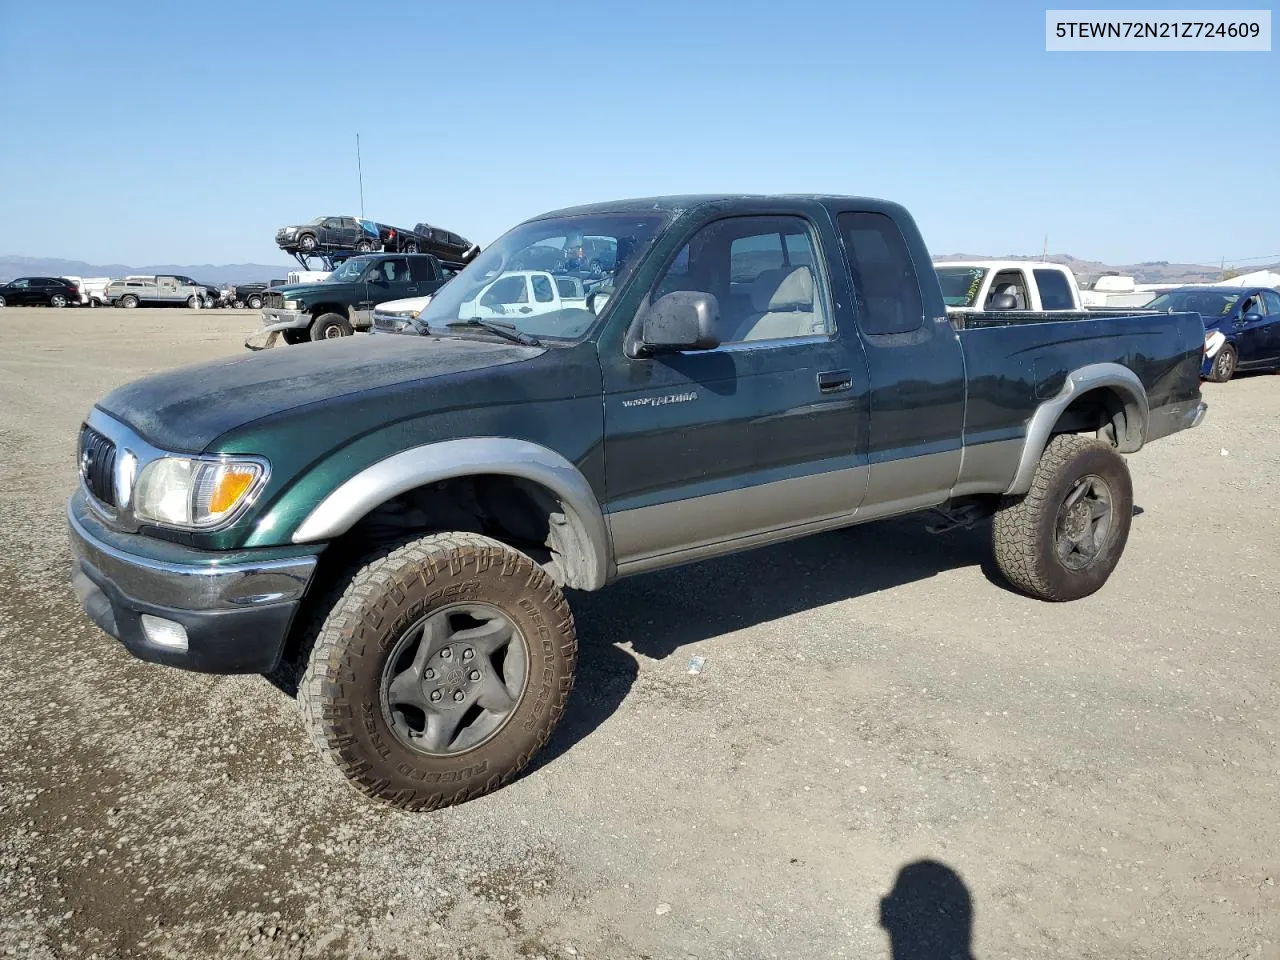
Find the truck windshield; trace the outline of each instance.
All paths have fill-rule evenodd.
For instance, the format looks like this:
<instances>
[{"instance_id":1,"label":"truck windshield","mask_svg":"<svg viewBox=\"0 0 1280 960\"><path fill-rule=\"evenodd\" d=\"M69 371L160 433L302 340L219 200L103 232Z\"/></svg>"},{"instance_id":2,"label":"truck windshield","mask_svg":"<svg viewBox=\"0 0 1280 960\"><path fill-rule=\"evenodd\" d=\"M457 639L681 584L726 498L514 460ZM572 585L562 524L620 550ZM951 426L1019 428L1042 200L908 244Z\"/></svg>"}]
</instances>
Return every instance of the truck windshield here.
<instances>
[{"instance_id":1,"label":"truck windshield","mask_svg":"<svg viewBox=\"0 0 1280 960\"><path fill-rule=\"evenodd\" d=\"M329 276L325 282L354 282L359 280L367 266L372 262L371 258L364 257L362 258L351 258L340 264Z\"/></svg>"},{"instance_id":2,"label":"truck windshield","mask_svg":"<svg viewBox=\"0 0 1280 960\"><path fill-rule=\"evenodd\" d=\"M418 324L425 332L440 333L461 322L478 320L501 323L542 340L578 340L587 333L611 294L635 266L668 221L668 214L650 213L587 215L531 221L516 227L493 244L439 291L419 317Z\"/></svg>"},{"instance_id":3,"label":"truck windshield","mask_svg":"<svg viewBox=\"0 0 1280 960\"><path fill-rule=\"evenodd\" d=\"M955 267L939 266L935 268L940 284L945 305L957 307L973 307L975 303L987 272L986 268L974 267Z\"/></svg>"},{"instance_id":4,"label":"truck windshield","mask_svg":"<svg viewBox=\"0 0 1280 960\"><path fill-rule=\"evenodd\" d=\"M1143 309L1179 312L1195 312L1200 314L1206 323L1211 323L1230 313L1240 298L1238 293L1222 293L1205 290L1191 290L1189 291L1174 291L1162 294L1145 305Z\"/></svg>"}]
</instances>

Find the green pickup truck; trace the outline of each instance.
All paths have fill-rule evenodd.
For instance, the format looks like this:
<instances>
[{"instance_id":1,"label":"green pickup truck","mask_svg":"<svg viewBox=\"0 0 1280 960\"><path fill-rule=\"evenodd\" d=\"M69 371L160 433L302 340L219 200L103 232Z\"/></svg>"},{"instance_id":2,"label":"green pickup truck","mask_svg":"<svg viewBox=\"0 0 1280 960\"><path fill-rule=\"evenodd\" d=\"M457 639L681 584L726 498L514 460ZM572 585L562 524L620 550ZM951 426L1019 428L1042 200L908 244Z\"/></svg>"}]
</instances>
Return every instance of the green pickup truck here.
<instances>
[{"instance_id":1,"label":"green pickup truck","mask_svg":"<svg viewBox=\"0 0 1280 960\"><path fill-rule=\"evenodd\" d=\"M320 282L273 287L262 294L262 333L280 335L289 344L345 337L371 326L373 308L379 303L433 294L456 272L442 264L433 254L410 254L367 254L346 259L327 278Z\"/></svg>"},{"instance_id":2,"label":"green pickup truck","mask_svg":"<svg viewBox=\"0 0 1280 960\"><path fill-rule=\"evenodd\" d=\"M927 249L907 211L893 203L859 198L704 196L614 202L550 213L515 227L439 291L408 331L235 357L154 376L114 390L91 409L79 439L80 486L69 502L74 587L89 617L141 659L209 672L264 672L295 689L313 736L360 791L406 809L462 802L511 780L547 740L570 700L578 643L564 589L599 590L619 578L887 516L937 510L943 527L990 521L996 562L1013 587L1044 600L1073 600L1099 590L1117 566L1129 533L1134 496L1123 454L1201 421L1202 322L1197 314L1104 315L977 311L949 319ZM617 252L584 297L541 312L532 286L515 282L501 311L475 306L495 281L535 260L554 278L574 269L587 243Z\"/></svg>"}]
</instances>

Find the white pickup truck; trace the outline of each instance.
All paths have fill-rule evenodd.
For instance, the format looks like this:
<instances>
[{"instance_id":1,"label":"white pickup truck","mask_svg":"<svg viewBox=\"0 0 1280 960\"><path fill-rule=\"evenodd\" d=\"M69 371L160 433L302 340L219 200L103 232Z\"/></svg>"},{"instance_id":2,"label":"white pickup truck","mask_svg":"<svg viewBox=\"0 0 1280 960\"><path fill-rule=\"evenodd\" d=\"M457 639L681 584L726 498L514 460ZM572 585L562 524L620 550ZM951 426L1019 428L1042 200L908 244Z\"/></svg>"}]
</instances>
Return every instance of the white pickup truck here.
<instances>
[{"instance_id":1,"label":"white pickup truck","mask_svg":"<svg viewBox=\"0 0 1280 960\"><path fill-rule=\"evenodd\" d=\"M573 307L586 308L586 294L582 279L573 276L558 275L543 271L523 270L505 272L486 285L475 298L461 305L459 312L460 319L477 319L494 320L507 317L536 315ZM377 304L372 313L372 333L403 332L412 326L433 295L391 301Z\"/></svg>"},{"instance_id":2,"label":"white pickup truck","mask_svg":"<svg viewBox=\"0 0 1280 960\"><path fill-rule=\"evenodd\" d=\"M1077 312L1085 309L1077 282L1071 270L1060 264L1031 261L975 260L936 262L935 268L942 290L944 302L949 313L992 311Z\"/></svg>"},{"instance_id":3,"label":"white pickup truck","mask_svg":"<svg viewBox=\"0 0 1280 960\"><path fill-rule=\"evenodd\" d=\"M483 319L496 320L509 317L550 313L573 307L586 309L586 295L582 281L576 277L532 270L518 270L505 272L485 286L475 298L462 304L459 311L459 319Z\"/></svg>"}]
</instances>

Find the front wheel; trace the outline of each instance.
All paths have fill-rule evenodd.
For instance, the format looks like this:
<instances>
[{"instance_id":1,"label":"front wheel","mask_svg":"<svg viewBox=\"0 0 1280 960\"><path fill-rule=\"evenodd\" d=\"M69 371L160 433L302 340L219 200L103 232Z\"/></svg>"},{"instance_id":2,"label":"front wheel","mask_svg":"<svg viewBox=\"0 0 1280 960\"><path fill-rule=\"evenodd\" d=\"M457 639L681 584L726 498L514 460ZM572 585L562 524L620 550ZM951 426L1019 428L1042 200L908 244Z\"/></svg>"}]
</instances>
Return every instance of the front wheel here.
<instances>
[{"instance_id":1,"label":"front wheel","mask_svg":"<svg viewBox=\"0 0 1280 960\"><path fill-rule=\"evenodd\" d=\"M1224 344L1215 358L1208 378L1211 382L1224 383L1232 379L1237 366L1238 356L1234 347L1229 344Z\"/></svg>"},{"instance_id":2,"label":"front wheel","mask_svg":"<svg viewBox=\"0 0 1280 960\"><path fill-rule=\"evenodd\" d=\"M354 333L353 329L346 317L335 313L330 313L319 316L310 326L310 338L314 341L333 339L350 336Z\"/></svg>"},{"instance_id":3,"label":"front wheel","mask_svg":"<svg viewBox=\"0 0 1280 960\"><path fill-rule=\"evenodd\" d=\"M7 306L7 302L3 296L0 296L0 308L3 308Z\"/></svg>"},{"instance_id":4,"label":"front wheel","mask_svg":"<svg viewBox=\"0 0 1280 960\"><path fill-rule=\"evenodd\" d=\"M354 250L358 253L367 253L372 251L372 245L370 241L366 240L361 240L355 244Z\"/></svg>"},{"instance_id":5,"label":"front wheel","mask_svg":"<svg viewBox=\"0 0 1280 960\"><path fill-rule=\"evenodd\" d=\"M246 303L249 308L255 310L261 309L263 305L263 299L259 296L254 295L249 297Z\"/></svg>"},{"instance_id":6,"label":"front wheel","mask_svg":"<svg viewBox=\"0 0 1280 960\"><path fill-rule=\"evenodd\" d=\"M417 242L411 241L404 245L403 252L410 254L415 254L419 252L419 246Z\"/></svg>"},{"instance_id":7,"label":"front wheel","mask_svg":"<svg viewBox=\"0 0 1280 960\"><path fill-rule=\"evenodd\" d=\"M308 330L290 328L280 331L283 339L286 344L295 345L308 342L310 338Z\"/></svg>"},{"instance_id":8,"label":"front wheel","mask_svg":"<svg viewBox=\"0 0 1280 960\"><path fill-rule=\"evenodd\" d=\"M317 243L315 236L308 234L304 234L297 239L298 247L303 253L308 253L316 249Z\"/></svg>"},{"instance_id":9,"label":"front wheel","mask_svg":"<svg viewBox=\"0 0 1280 960\"><path fill-rule=\"evenodd\" d=\"M1068 601L1088 596L1101 588L1116 567L1126 545L1133 513L1132 482L1125 462L1115 450L1101 441L1078 435L1063 435L1053 438L1043 452L1027 495L1004 497L993 521L993 546L998 568L1012 585L1031 596L1048 601Z\"/></svg>"},{"instance_id":10,"label":"front wheel","mask_svg":"<svg viewBox=\"0 0 1280 960\"><path fill-rule=\"evenodd\" d=\"M573 684L577 646L572 616L561 590L531 558L499 542L474 534L449 533L428 536L381 554L357 571L317 629L297 693L308 731L360 792L403 809L426 810L463 802L507 784L546 743L562 715Z\"/></svg>"}]
</instances>

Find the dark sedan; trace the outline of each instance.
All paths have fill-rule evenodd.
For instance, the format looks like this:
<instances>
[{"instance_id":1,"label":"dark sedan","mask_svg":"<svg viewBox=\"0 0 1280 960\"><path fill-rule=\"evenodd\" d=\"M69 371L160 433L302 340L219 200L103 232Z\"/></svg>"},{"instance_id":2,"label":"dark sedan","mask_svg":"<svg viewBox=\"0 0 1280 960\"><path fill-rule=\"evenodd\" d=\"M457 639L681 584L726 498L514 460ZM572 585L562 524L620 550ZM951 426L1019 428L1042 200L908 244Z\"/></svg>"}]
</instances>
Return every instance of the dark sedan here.
<instances>
[{"instance_id":1,"label":"dark sedan","mask_svg":"<svg viewBox=\"0 0 1280 960\"><path fill-rule=\"evenodd\" d=\"M1143 308L1176 312L1197 312L1202 316L1206 329L1205 349L1202 376L1213 382L1226 382L1239 370L1280 369L1280 293L1269 288L1209 286L1180 288L1163 292Z\"/></svg>"},{"instance_id":2,"label":"dark sedan","mask_svg":"<svg viewBox=\"0 0 1280 960\"><path fill-rule=\"evenodd\" d=\"M80 291L77 285L63 278L51 277L23 277L11 281L0 287L0 307L37 305L59 307L80 303Z\"/></svg>"}]
</instances>

